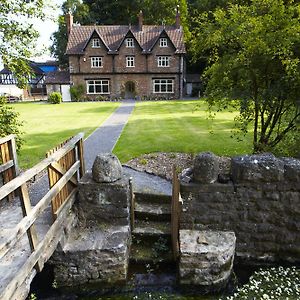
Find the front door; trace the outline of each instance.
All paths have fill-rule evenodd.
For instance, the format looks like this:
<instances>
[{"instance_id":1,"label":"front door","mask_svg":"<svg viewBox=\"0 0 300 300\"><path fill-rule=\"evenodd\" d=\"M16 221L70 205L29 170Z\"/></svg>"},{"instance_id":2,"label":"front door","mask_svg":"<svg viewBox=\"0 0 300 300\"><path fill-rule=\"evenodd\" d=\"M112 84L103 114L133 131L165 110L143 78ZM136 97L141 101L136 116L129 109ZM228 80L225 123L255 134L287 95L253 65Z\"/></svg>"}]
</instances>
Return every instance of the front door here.
<instances>
[{"instance_id":1,"label":"front door","mask_svg":"<svg viewBox=\"0 0 300 300\"><path fill-rule=\"evenodd\" d=\"M127 83L126 81L125 88L125 99L134 99L135 95L135 83L132 81L128 81Z\"/></svg>"}]
</instances>

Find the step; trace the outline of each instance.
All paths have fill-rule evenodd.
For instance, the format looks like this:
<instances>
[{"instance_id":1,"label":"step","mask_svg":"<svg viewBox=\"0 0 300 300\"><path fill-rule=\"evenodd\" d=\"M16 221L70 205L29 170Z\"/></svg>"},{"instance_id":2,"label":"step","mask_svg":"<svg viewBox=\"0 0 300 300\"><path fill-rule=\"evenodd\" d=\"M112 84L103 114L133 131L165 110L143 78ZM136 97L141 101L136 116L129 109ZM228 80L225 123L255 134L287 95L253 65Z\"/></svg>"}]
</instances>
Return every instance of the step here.
<instances>
[{"instance_id":1,"label":"step","mask_svg":"<svg viewBox=\"0 0 300 300\"><path fill-rule=\"evenodd\" d=\"M145 244L141 242L137 244L135 243L132 244L130 254L130 261L136 263L144 263L142 264L149 263L165 263L174 261L171 247L171 243L152 243L152 245L149 245L149 243L145 243Z\"/></svg>"},{"instance_id":2,"label":"step","mask_svg":"<svg viewBox=\"0 0 300 300\"><path fill-rule=\"evenodd\" d=\"M162 194L158 194L142 193L136 192L134 193L135 197L135 202L138 203L149 203L154 204L152 203L163 204L170 204L171 206L172 196L170 195Z\"/></svg>"},{"instance_id":3,"label":"step","mask_svg":"<svg viewBox=\"0 0 300 300\"><path fill-rule=\"evenodd\" d=\"M151 203L140 202L136 202L135 205L135 215L136 219L141 220L151 220L164 221L162 220L170 221L171 217L171 208L169 203L165 204Z\"/></svg>"},{"instance_id":4,"label":"step","mask_svg":"<svg viewBox=\"0 0 300 300\"><path fill-rule=\"evenodd\" d=\"M171 233L171 226L170 222L163 222L147 221L143 221L137 220L139 221L136 221L134 229L132 233L135 235L153 236L170 235Z\"/></svg>"}]
</instances>

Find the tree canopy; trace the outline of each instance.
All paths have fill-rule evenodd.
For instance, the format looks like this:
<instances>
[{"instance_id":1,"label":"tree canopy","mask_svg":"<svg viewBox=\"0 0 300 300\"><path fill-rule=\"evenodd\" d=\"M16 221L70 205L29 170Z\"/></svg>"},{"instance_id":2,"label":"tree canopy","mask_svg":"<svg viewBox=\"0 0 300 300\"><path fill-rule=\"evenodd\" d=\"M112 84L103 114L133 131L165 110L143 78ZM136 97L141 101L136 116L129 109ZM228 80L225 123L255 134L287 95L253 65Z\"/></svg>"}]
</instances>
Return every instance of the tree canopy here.
<instances>
[{"instance_id":1,"label":"tree canopy","mask_svg":"<svg viewBox=\"0 0 300 300\"><path fill-rule=\"evenodd\" d=\"M30 75L30 69L27 63L28 59L34 55L38 33L34 28L31 22L32 18L39 19L43 19L45 16L44 12L45 0L29 0L25 1L21 0L1 0L0 11L0 55L5 65L14 73L18 80L20 86L24 86L27 80L26 75Z\"/></svg>"},{"instance_id":2,"label":"tree canopy","mask_svg":"<svg viewBox=\"0 0 300 300\"><path fill-rule=\"evenodd\" d=\"M268 151L275 147L289 134L297 135L297 121L300 115L299 107L296 103L300 98L300 5L294 0L252 0L247 4L231 4L226 8L220 7L210 13L205 12L197 18L193 34L192 52L195 60L202 56L207 58L208 65L204 73L204 78L207 84L206 91L210 105L217 105L221 108L232 104L239 108L239 116L237 120L240 130L245 133L249 130L253 131L253 146L254 152Z\"/></svg>"}]
</instances>

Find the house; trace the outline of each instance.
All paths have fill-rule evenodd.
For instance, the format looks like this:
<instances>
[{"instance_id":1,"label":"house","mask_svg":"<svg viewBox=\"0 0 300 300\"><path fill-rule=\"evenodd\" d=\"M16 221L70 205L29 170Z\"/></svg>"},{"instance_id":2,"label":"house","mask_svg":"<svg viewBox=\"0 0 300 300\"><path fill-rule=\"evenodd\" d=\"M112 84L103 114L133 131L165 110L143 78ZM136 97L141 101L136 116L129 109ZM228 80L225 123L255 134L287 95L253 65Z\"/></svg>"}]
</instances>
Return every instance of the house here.
<instances>
[{"instance_id":1,"label":"house","mask_svg":"<svg viewBox=\"0 0 300 300\"><path fill-rule=\"evenodd\" d=\"M142 12L140 12L138 25L120 25L102 26L98 25L84 26L73 24L73 16L69 14L65 15L69 37L66 52L69 59L70 78L73 85L84 85L86 98L95 99L100 96L111 98L117 97L128 98L136 97L141 99L145 97L158 98L182 98L184 89L185 65L185 56L186 52L182 28L180 24L180 15L177 10L175 25L166 26L144 25Z\"/></svg>"},{"instance_id":2,"label":"house","mask_svg":"<svg viewBox=\"0 0 300 300\"><path fill-rule=\"evenodd\" d=\"M46 87L44 82L46 74L49 72L54 71L58 69L58 63L55 61L38 62L30 61L28 63L31 69L32 74L27 81L28 85L26 89L22 89L18 88L17 83L18 85L17 79L11 71L5 66L0 72L0 94L6 94L22 98L35 97L41 97L46 96Z\"/></svg>"},{"instance_id":3,"label":"house","mask_svg":"<svg viewBox=\"0 0 300 300\"><path fill-rule=\"evenodd\" d=\"M67 102L71 101L70 88L70 76L69 71L61 70L57 70L59 71L55 71L47 73L45 79L46 91L47 89L47 95L49 95L53 92L57 92L61 93L63 102Z\"/></svg>"}]
</instances>

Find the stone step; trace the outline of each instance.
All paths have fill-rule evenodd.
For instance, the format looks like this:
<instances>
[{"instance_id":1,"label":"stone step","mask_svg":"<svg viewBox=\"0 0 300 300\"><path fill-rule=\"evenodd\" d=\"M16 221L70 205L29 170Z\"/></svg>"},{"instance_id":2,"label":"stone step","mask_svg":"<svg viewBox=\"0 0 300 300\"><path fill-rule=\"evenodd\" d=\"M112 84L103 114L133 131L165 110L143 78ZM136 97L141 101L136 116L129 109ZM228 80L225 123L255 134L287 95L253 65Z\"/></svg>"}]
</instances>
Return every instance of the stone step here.
<instances>
[{"instance_id":1,"label":"stone step","mask_svg":"<svg viewBox=\"0 0 300 300\"><path fill-rule=\"evenodd\" d=\"M171 246L169 239L159 239L151 243L147 242L143 243L144 242L134 242L131 247L130 257L130 261L135 263L139 263L143 264L148 263L152 264L153 263L168 263L173 261L173 256Z\"/></svg>"},{"instance_id":2,"label":"stone step","mask_svg":"<svg viewBox=\"0 0 300 300\"><path fill-rule=\"evenodd\" d=\"M135 227L132 233L133 235L146 236L163 236L170 235L171 233L171 226L170 222L162 222L148 221L144 221L136 220Z\"/></svg>"},{"instance_id":3,"label":"stone step","mask_svg":"<svg viewBox=\"0 0 300 300\"><path fill-rule=\"evenodd\" d=\"M169 203L165 204L152 203L136 202L135 207L135 215L136 219L141 220L145 220L170 221L171 217L171 208Z\"/></svg>"},{"instance_id":4,"label":"stone step","mask_svg":"<svg viewBox=\"0 0 300 300\"><path fill-rule=\"evenodd\" d=\"M150 203L165 204L169 204L171 205L172 196L170 195L162 194L158 194L144 193L136 192L134 193L135 197L135 202L138 203Z\"/></svg>"}]
</instances>

